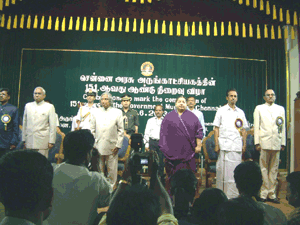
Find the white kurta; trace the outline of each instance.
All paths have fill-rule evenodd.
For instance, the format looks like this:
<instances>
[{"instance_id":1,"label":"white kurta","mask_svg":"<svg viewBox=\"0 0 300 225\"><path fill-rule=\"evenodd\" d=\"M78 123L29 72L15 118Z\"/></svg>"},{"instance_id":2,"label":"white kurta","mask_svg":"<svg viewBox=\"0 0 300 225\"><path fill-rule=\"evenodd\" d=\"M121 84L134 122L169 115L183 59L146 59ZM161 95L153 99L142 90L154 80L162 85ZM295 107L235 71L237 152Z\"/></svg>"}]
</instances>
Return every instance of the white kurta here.
<instances>
[{"instance_id":1,"label":"white kurta","mask_svg":"<svg viewBox=\"0 0 300 225\"><path fill-rule=\"evenodd\" d=\"M33 149L38 149L43 150L48 149L48 143L55 144L56 138L56 122L55 109L53 105L43 101L39 103L31 102L26 104L25 107L23 119L23 126L22 139L26 144L26 148Z\"/></svg>"},{"instance_id":2,"label":"white kurta","mask_svg":"<svg viewBox=\"0 0 300 225\"><path fill-rule=\"evenodd\" d=\"M95 138L95 146L101 155L100 166L103 173L105 165L103 159L106 163L108 175L108 179L113 186L117 180L118 158L118 153L114 156L112 151L115 147L120 148L122 147L124 135L124 130L122 110L110 107L106 109L102 107L95 110L93 115L91 121L90 125L91 131Z\"/></svg>"},{"instance_id":3,"label":"white kurta","mask_svg":"<svg viewBox=\"0 0 300 225\"><path fill-rule=\"evenodd\" d=\"M112 151L115 147L122 148L124 133L122 110L110 107L107 110L102 107L95 110L92 117L90 125L91 131L95 138L95 146L98 150L101 155L111 155Z\"/></svg>"},{"instance_id":4,"label":"white kurta","mask_svg":"<svg viewBox=\"0 0 300 225\"><path fill-rule=\"evenodd\" d=\"M93 113L96 108L97 110L96 104L92 104L94 105L91 107L88 106L88 104L85 105L80 107L77 114L76 119L76 120L80 120L81 122L79 127L82 129L90 129L90 122L92 118L92 113ZM78 125L77 124L75 120L74 129L77 128Z\"/></svg>"},{"instance_id":5,"label":"white kurta","mask_svg":"<svg viewBox=\"0 0 300 225\"><path fill-rule=\"evenodd\" d=\"M285 111L283 107L276 104L271 104L265 103L256 107L254 113L254 139L255 145L259 143L262 149L260 156L259 163L261 168L263 179L263 184L261 190L260 196L264 199L269 198L273 199L276 198L275 190L277 185L277 178L279 163L281 145L286 145L286 141L285 116ZM276 121L278 117L282 117L283 121L281 134L278 131L278 127Z\"/></svg>"},{"instance_id":6,"label":"white kurta","mask_svg":"<svg viewBox=\"0 0 300 225\"><path fill-rule=\"evenodd\" d=\"M244 128L248 128L248 123L246 119L245 115L243 111L237 107L233 110L228 104L218 109L213 124L215 127L219 127L219 139L220 153L218 157L216 168L216 187L224 191L228 198L233 198L238 197L239 194L234 180L233 172L236 166L241 163L242 159L242 138L239 132L235 126L235 122L238 118L242 120Z\"/></svg>"}]
</instances>

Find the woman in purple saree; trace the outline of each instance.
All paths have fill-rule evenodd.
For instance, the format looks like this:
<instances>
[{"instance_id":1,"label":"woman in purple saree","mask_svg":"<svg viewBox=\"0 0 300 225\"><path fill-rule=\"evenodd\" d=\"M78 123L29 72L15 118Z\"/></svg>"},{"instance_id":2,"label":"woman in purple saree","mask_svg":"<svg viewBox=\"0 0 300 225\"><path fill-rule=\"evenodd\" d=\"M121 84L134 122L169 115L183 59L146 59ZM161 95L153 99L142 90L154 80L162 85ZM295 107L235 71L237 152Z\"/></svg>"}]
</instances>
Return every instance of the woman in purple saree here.
<instances>
[{"instance_id":1,"label":"woman in purple saree","mask_svg":"<svg viewBox=\"0 0 300 225\"><path fill-rule=\"evenodd\" d=\"M187 105L185 97L181 96L177 98L175 105L175 109L166 115L161 125L160 138L159 145L161 150L165 156L165 167L169 180L173 174L178 170L185 168L186 169L190 169L194 172L196 171L196 167L194 155L201 152L202 141L203 135L203 129L198 119L195 114L188 110L186 110Z\"/></svg>"}]
</instances>

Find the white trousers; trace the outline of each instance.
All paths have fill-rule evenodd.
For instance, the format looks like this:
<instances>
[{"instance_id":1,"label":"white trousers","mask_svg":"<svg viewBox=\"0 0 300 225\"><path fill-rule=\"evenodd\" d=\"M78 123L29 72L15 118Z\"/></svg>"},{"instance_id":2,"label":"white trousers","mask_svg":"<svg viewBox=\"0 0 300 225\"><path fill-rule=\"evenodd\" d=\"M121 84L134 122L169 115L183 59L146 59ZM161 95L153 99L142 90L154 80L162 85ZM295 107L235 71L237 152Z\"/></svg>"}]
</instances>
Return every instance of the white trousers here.
<instances>
[{"instance_id":1,"label":"white trousers","mask_svg":"<svg viewBox=\"0 0 300 225\"><path fill-rule=\"evenodd\" d=\"M111 155L101 155L100 158L100 168L102 173L106 172L105 171L105 166L106 164L108 175L108 177L107 177L110 183L113 185L115 184L117 180L118 164L118 155L117 153L114 157L111 153Z\"/></svg>"},{"instance_id":2,"label":"white trousers","mask_svg":"<svg viewBox=\"0 0 300 225\"><path fill-rule=\"evenodd\" d=\"M43 155L48 159L49 149L45 149L47 150L39 150L37 151Z\"/></svg>"},{"instance_id":3,"label":"white trousers","mask_svg":"<svg viewBox=\"0 0 300 225\"><path fill-rule=\"evenodd\" d=\"M239 196L239 193L235 183L234 176L234 170L238 164L239 165L242 161L242 152L227 151L221 150L219 154L218 159L216 165L216 187L220 189L227 195L228 199L234 198Z\"/></svg>"},{"instance_id":4,"label":"white trousers","mask_svg":"<svg viewBox=\"0 0 300 225\"><path fill-rule=\"evenodd\" d=\"M277 181L277 177L279 164L280 150L261 150L260 152L260 156L259 163L261 168L263 180L263 184L261 188L260 197L264 199L268 198L272 199L276 198L275 190L278 182Z\"/></svg>"}]
</instances>

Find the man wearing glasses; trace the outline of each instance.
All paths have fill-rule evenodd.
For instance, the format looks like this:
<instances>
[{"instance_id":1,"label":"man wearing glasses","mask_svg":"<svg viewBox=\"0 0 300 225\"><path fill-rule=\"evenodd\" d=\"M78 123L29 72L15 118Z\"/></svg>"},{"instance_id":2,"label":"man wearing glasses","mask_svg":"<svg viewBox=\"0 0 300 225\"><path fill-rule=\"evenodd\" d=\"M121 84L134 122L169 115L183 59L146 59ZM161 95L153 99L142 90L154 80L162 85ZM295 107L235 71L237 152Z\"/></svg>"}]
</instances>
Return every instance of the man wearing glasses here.
<instances>
[{"instance_id":1,"label":"man wearing glasses","mask_svg":"<svg viewBox=\"0 0 300 225\"><path fill-rule=\"evenodd\" d=\"M254 137L255 147L257 151L260 151L260 156L259 163L262 171L263 179L263 184L261 190L260 196L263 201L268 201L279 204L280 202L275 194L275 190L277 182L276 177L277 179L280 153L280 149L282 152L285 148L286 142L285 115L285 109L281 106L274 103L276 99L275 93L272 89L268 89L265 93L264 99L266 103L261 105L256 106L254 113Z\"/></svg>"},{"instance_id":2,"label":"man wearing glasses","mask_svg":"<svg viewBox=\"0 0 300 225\"><path fill-rule=\"evenodd\" d=\"M27 149L35 149L42 154L47 158L50 149L54 146L56 139L56 122L55 109L53 105L44 101L46 95L46 91L41 87L36 87L34 91L33 95L35 102L26 103L23 118L23 128L22 139Z\"/></svg>"}]
</instances>

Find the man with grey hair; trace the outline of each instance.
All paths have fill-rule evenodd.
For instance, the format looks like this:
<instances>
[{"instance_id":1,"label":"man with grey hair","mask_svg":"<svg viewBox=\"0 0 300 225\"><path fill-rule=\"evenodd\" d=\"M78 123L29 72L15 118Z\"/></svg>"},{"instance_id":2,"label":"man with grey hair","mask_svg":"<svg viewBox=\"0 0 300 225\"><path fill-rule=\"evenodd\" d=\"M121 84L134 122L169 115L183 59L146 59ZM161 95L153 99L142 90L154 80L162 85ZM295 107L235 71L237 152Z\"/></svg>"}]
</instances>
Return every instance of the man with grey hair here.
<instances>
[{"instance_id":1,"label":"man with grey hair","mask_svg":"<svg viewBox=\"0 0 300 225\"><path fill-rule=\"evenodd\" d=\"M257 105L254 112L254 143L257 151L260 151L260 157L259 161L262 172L263 180L263 184L261 190L260 196L263 201L270 201L278 204L280 203L275 193L275 189L277 184L277 177L279 164L280 150L283 151L285 148L286 143L285 116L285 108L274 103L276 99L275 93L271 88L265 91L264 101L265 99L265 104Z\"/></svg>"},{"instance_id":2,"label":"man with grey hair","mask_svg":"<svg viewBox=\"0 0 300 225\"><path fill-rule=\"evenodd\" d=\"M91 131L95 138L95 148L99 151L100 155L100 167L103 174L105 170L105 165L107 166L108 178L113 186L117 180L118 153L119 150L122 146L124 135L124 131L122 111L119 109L112 107L112 96L109 92L104 92L100 98L101 108L95 110L92 116L90 124Z\"/></svg>"},{"instance_id":3,"label":"man with grey hair","mask_svg":"<svg viewBox=\"0 0 300 225\"><path fill-rule=\"evenodd\" d=\"M30 149L35 149L48 158L49 149L50 149L54 146L56 139L56 122L55 109L53 105L44 101L46 95L46 91L41 87L35 87L33 95L35 102L26 103L23 118L23 128L22 139L24 143L25 148Z\"/></svg>"}]
</instances>

